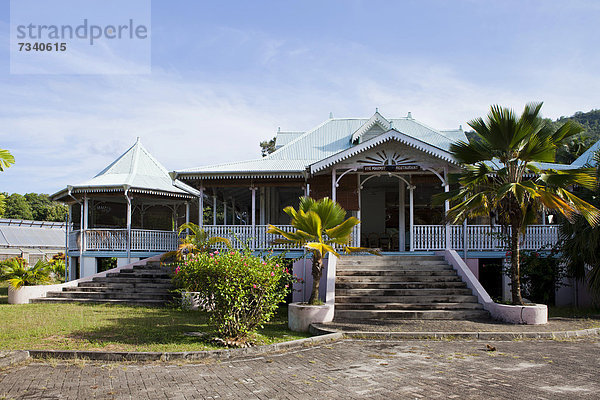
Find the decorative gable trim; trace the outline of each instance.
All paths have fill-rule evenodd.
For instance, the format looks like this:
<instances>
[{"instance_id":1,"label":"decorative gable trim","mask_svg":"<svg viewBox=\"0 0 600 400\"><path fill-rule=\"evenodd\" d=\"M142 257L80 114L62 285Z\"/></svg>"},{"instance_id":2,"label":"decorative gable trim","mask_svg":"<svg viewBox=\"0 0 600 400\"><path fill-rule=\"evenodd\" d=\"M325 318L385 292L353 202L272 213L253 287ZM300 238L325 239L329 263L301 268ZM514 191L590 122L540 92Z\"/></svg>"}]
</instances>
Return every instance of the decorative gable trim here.
<instances>
[{"instance_id":1,"label":"decorative gable trim","mask_svg":"<svg viewBox=\"0 0 600 400\"><path fill-rule=\"evenodd\" d=\"M385 131L389 131L392 127L389 121L382 116L377 110L375 113L369 120L353 133L351 139L352 143L355 143L359 141L361 137L376 125L378 125Z\"/></svg>"},{"instance_id":2,"label":"decorative gable trim","mask_svg":"<svg viewBox=\"0 0 600 400\"><path fill-rule=\"evenodd\" d=\"M418 150L424 153L435 157L458 166L458 164L449 152L424 142L392 129L387 132L367 141L329 157L314 164L310 165L310 173L314 174L332 166L365 151L390 141L396 141Z\"/></svg>"}]
</instances>

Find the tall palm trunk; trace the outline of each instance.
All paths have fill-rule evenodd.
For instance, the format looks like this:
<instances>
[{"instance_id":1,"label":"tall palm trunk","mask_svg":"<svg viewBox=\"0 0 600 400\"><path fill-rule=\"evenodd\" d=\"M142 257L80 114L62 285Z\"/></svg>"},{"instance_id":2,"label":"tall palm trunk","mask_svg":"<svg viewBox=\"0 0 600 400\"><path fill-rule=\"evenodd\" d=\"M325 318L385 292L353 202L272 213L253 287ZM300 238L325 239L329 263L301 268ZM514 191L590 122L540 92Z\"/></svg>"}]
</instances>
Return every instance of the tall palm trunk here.
<instances>
[{"instance_id":1,"label":"tall palm trunk","mask_svg":"<svg viewBox=\"0 0 600 400\"><path fill-rule=\"evenodd\" d=\"M308 302L309 304L314 305L319 303L319 288L321 276L322 276L323 264L322 256L316 252L313 254L312 267L312 277L313 279L311 296Z\"/></svg>"},{"instance_id":2,"label":"tall palm trunk","mask_svg":"<svg viewBox=\"0 0 600 400\"><path fill-rule=\"evenodd\" d=\"M524 303L523 302L521 294L520 273L520 246L519 242L520 230L520 226L517 224L513 224L511 227L511 241L510 245L511 251L511 281L512 303L516 305L520 305Z\"/></svg>"}]
</instances>

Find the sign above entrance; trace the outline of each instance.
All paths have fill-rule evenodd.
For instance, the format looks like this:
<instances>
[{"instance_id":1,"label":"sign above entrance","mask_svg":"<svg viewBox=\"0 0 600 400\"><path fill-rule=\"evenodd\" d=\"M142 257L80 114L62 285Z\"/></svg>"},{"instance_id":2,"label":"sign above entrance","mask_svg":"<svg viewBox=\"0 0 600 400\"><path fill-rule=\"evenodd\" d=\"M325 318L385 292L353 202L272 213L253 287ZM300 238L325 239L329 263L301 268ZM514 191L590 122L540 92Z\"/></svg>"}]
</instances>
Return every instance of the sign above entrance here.
<instances>
[{"instance_id":1,"label":"sign above entrance","mask_svg":"<svg viewBox=\"0 0 600 400\"><path fill-rule=\"evenodd\" d=\"M370 166L364 166L363 169L364 172L390 172L411 171L416 171L420 170L420 167L415 165L374 165Z\"/></svg>"}]
</instances>

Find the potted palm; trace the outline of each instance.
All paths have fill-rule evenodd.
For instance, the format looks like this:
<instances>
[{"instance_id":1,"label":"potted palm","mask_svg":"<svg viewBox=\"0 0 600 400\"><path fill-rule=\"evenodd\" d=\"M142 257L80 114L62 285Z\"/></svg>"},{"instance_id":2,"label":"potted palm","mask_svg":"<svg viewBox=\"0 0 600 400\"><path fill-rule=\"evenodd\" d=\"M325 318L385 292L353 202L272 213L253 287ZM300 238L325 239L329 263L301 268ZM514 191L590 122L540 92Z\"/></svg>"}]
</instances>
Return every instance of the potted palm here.
<instances>
[{"instance_id":1,"label":"potted palm","mask_svg":"<svg viewBox=\"0 0 600 400\"><path fill-rule=\"evenodd\" d=\"M298 331L308 331L309 325L314 322L328 322L332 320L334 312L333 304L325 304L319 297L319 290L320 282L323 272L323 259L328 252L331 257L340 257L335 247L342 248L346 253L367 251L375 252L371 249L349 246L352 229L361 222L355 217L346 218L346 211L336 202L326 197L319 200L315 200L309 197L301 197L298 211L289 205L283 211L291 217L291 225L296 229L291 232L286 232L270 224L267 232L282 235L283 239L275 239L274 244L291 244L303 246L310 254L312 258L312 290L308 303L291 303L288 308L288 323L291 330Z\"/></svg>"}]
</instances>

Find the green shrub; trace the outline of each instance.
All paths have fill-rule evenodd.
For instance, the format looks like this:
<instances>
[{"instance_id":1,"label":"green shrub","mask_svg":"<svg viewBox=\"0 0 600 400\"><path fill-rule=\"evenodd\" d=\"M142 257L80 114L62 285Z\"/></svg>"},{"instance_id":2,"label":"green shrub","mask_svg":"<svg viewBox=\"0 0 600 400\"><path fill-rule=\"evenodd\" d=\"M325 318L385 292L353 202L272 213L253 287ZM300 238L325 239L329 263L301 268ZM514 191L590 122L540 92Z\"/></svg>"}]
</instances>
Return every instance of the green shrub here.
<instances>
[{"instance_id":1,"label":"green shrub","mask_svg":"<svg viewBox=\"0 0 600 400\"><path fill-rule=\"evenodd\" d=\"M562 281L566 274L561 258L557 257L555 250L548 251L522 251L520 261L521 283L523 294L526 298L536 303L547 304L554 305L555 297L555 291L562 286Z\"/></svg>"},{"instance_id":2,"label":"green shrub","mask_svg":"<svg viewBox=\"0 0 600 400\"><path fill-rule=\"evenodd\" d=\"M16 289L18 289L23 286L27 286L44 284L48 284L51 280L50 276L51 272L50 266L48 262L44 260L38 260L34 266L29 266L24 258L16 257L3 261L0 266L1 272L0 271L1 280L5 280L9 282L10 285Z\"/></svg>"},{"instance_id":3,"label":"green shrub","mask_svg":"<svg viewBox=\"0 0 600 400\"><path fill-rule=\"evenodd\" d=\"M210 321L215 327L220 337L228 341L243 344L249 333L271 319L280 303L284 301L292 285L292 277L285 266L279 262L279 258L270 255L263 257L253 255L249 252L228 251L224 252L215 251L214 253L206 253L188 254L183 261L176 264L174 280L177 286L187 291L199 292L204 305L210 314Z\"/></svg>"}]
</instances>

